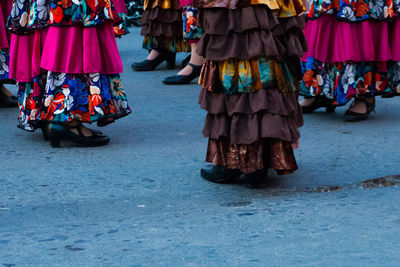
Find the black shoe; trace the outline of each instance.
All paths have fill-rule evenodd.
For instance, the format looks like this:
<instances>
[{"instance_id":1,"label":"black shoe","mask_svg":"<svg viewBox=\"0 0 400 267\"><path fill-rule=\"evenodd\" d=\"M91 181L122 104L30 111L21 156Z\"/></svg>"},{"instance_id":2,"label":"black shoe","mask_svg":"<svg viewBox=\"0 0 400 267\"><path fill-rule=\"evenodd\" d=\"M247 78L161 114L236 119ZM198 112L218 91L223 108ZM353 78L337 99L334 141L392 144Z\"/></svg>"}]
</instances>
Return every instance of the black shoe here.
<instances>
[{"instance_id":1,"label":"black shoe","mask_svg":"<svg viewBox=\"0 0 400 267\"><path fill-rule=\"evenodd\" d=\"M0 87L0 108L7 108L14 107L18 107L18 98L14 96L8 96L4 93L2 89Z\"/></svg>"},{"instance_id":2,"label":"black shoe","mask_svg":"<svg viewBox=\"0 0 400 267\"><path fill-rule=\"evenodd\" d=\"M263 169L259 170L256 170L258 171L252 173L244 174L244 178L246 182L246 186L249 188L254 189L260 188L260 186L267 175L269 170Z\"/></svg>"},{"instance_id":3,"label":"black shoe","mask_svg":"<svg viewBox=\"0 0 400 267\"><path fill-rule=\"evenodd\" d=\"M45 141L49 141L50 139L48 133L48 126L49 122L47 121L39 121L39 124L38 125L42 132L43 138Z\"/></svg>"},{"instance_id":4,"label":"black shoe","mask_svg":"<svg viewBox=\"0 0 400 267\"><path fill-rule=\"evenodd\" d=\"M324 107L326 108L326 113L331 113L335 111L336 107L337 106L332 105L331 100L325 97L321 97L315 96L317 97L305 97L306 99L310 99L314 98L315 99L313 103L307 106L301 106L302 108L303 113L306 114L312 113L314 111L319 108Z\"/></svg>"},{"instance_id":5,"label":"black shoe","mask_svg":"<svg viewBox=\"0 0 400 267\"><path fill-rule=\"evenodd\" d=\"M211 182L218 183L227 183L231 182L242 174L240 170L234 169L229 169L223 166L215 166L209 170L201 169L201 177Z\"/></svg>"},{"instance_id":6,"label":"black shoe","mask_svg":"<svg viewBox=\"0 0 400 267\"><path fill-rule=\"evenodd\" d=\"M167 68L170 69L174 69L175 65L176 53L166 52L160 52L160 53L155 59L151 60L147 60L147 59L141 62L132 63L131 68L137 71L149 71L153 70L164 61L168 62L167 63Z\"/></svg>"},{"instance_id":7,"label":"black shoe","mask_svg":"<svg viewBox=\"0 0 400 267\"><path fill-rule=\"evenodd\" d=\"M50 140L48 132L48 126L49 122L47 121L40 121L38 125L42 132L43 138L45 141L49 141ZM92 133L98 136L103 136L103 133L101 131L95 130L88 128Z\"/></svg>"},{"instance_id":8,"label":"black shoe","mask_svg":"<svg viewBox=\"0 0 400 267\"><path fill-rule=\"evenodd\" d=\"M181 69L182 68L186 67L189 63L191 58L191 54L190 54L182 61L181 65Z\"/></svg>"},{"instance_id":9,"label":"black shoe","mask_svg":"<svg viewBox=\"0 0 400 267\"><path fill-rule=\"evenodd\" d=\"M375 99L374 97L372 102L370 102L364 97L357 97L353 102L348 110L345 112L344 117L346 121L353 122L362 121L368 119L369 116L371 112L375 110ZM358 113L351 111L350 112L351 107L358 101L362 101L366 106L367 110L365 113Z\"/></svg>"},{"instance_id":10,"label":"black shoe","mask_svg":"<svg viewBox=\"0 0 400 267\"><path fill-rule=\"evenodd\" d=\"M189 63L188 63L192 68L192 72L188 75L176 75L165 78L162 82L165 84L174 85L187 84L191 82L194 79L200 76L202 65L200 66Z\"/></svg>"},{"instance_id":11,"label":"black shoe","mask_svg":"<svg viewBox=\"0 0 400 267\"><path fill-rule=\"evenodd\" d=\"M93 131L91 136L84 136L81 130L82 125L79 123L74 126L69 126L64 124L54 123L49 123L47 127L47 133L52 147L60 147L60 143L62 140L66 140L74 142L79 145L84 146L100 146L108 144L110 140L107 136L100 135ZM76 134L70 130L76 129L79 132Z\"/></svg>"}]
</instances>

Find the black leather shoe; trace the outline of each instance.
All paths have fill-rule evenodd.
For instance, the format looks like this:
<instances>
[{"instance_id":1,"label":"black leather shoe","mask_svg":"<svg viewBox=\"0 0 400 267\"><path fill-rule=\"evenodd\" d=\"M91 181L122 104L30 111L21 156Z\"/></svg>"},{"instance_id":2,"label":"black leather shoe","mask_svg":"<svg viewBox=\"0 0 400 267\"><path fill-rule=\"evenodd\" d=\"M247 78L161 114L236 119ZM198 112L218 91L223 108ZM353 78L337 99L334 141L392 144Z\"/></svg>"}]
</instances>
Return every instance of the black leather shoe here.
<instances>
[{"instance_id":1,"label":"black leather shoe","mask_svg":"<svg viewBox=\"0 0 400 267\"><path fill-rule=\"evenodd\" d=\"M176 53L166 52L160 52L160 53L155 59L151 60L147 60L147 59L141 62L132 63L131 68L137 71L149 71L153 70L164 61L168 62L167 63L167 68L170 69L174 69L175 65Z\"/></svg>"},{"instance_id":2,"label":"black leather shoe","mask_svg":"<svg viewBox=\"0 0 400 267\"><path fill-rule=\"evenodd\" d=\"M344 117L346 121L353 122L362 121L368 119L371 112L375 110L375 99L374 97L372 102L370 102L364 97L357 97L352 103L349 109L345 112ZM357 101L359 101L363 102L366 106L367 111L364 113L358 113L351 111L350 110L352 106L354 106Z\"/></svg>"},{"instance_id":3,"label":"black leather shoe","mask_svg":"<svg viewBox=\"0 0 400 267\"><path fill-rule=\"evenodd\" d=\"M313 103L307 106L301 106L302 108L303 113L306 114L312 113L314 111L319 108L324 107L326 108L326 113L331 113L335 111L336 107L337 106L332 105L331 101L327 98L325 97L321 97L315 96L317 97L305 97L306 99L310 99L314 98L315 99Z\"/></svg>"},{"instance_id":4,"label":"black leather shoe","mask_svg":"<svg viewBox=\"0 0 400 267\"><path fill-rule=\"evenodd\" d=\"M258 171L252 173L244 174L244 178L246 182L246 186L249 188L254 189L260 188L260 186L267 175L269 170L263 169L259 170L256 170Z\"/></svg>"},{"instance_id":5,"label":"black leather shoe","mask_svg":"<svg viewBox=\"0 0 400 267\"><path fill-rule=\"evenodd\" d=\"M47 127L47 133L52 147L60 147L60 141L65 140L71 141L81 146L100 146L108 144L110 140L107 136L100 135L93 131L91 136L84 136L81 130L82 125L79 122L76 126L71 126L63 124L53 123L49 123ZM77 129L78 135L70 130Z\"/></svg>"},{"instance_id":6,"label":"black leather shoe","mask_svg":"<svg viewBox=\"0 0 400 267\"><path fill-rule=\"evenodd\" d=\"M194 79L200 76L202 65L200 66L189 63L188 63L192 68L192 72L188 75L176 75L165 78L162 82L165 84L173 85L188 84Z\"/></svg>"},{"instance_id":7,"label":"black leather shoe","mask_svg":"<svg viewBox=\"0 0 400 267\"><path fill-rule=\"evenodd\" d=\"M47 121L40 121L38 125L42 132L43 138L45 141L49 141L50 140L48 132L48 126L49 122ZM103 133L101 131L95 130L88 128L92 133L98 136L103 136Z\"/></svg>"},{"instance_id":8,"label":"black leather shoe","mask_svg":"<svg viewBox=\"0 0 400 267\"><path fill-rule=\"evenodd\" d=\"M191 58L191 54L190 54L182 61L181 65L181 69L182 68L186 67L189 63Z\"/></svg>"},{"instance_id":9,"label":"black leather shoe","mask_svg":"<svg viewBox=\"0 0 400 267\"><path fill-rule=\"evenodd\" d=\"M18 107L18 98L14 96L7 96L3 91L1 87L0 90L0 107L3 108Z\"/></svg>"},{"instance_id":10,"label":"black leather shoe","mask_svg":"<svg viewBox=\"0 0 400 267\"><path fill-rule=\"evenodd\" d=\"M229 169L223 166L215 166L209 170L201 169L201 177L211 182L218 183L227 183L231 182L242 174L240 170L234 169Z\"/></svg>"}]
</instances>

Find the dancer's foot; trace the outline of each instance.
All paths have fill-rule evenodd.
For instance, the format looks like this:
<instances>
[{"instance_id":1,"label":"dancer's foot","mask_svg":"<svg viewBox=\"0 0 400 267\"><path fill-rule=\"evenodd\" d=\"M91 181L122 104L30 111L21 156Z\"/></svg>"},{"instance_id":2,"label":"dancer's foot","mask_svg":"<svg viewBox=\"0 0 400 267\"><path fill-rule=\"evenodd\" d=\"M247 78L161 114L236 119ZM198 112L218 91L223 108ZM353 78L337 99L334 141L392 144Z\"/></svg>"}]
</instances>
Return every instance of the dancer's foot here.
<instances>
[{"instance_id":1,"label":"dancer's foot","mask_svg":"<svg viewBox=\"0 0 400 267\"><path fill-rule=\"evenodd\" d=\"M328 99L324 97L304 97L304 99L299 103L302 108L303 113L306 114L312 113L314 111L319 108L324 107L326 108L326 113L331 113L335 111L336 106L332 105L331 101Z\"/></svg>"},{"instance_id":2,"label":"dancer's foot","mask_svg":"<svg viewBox=\"0 0 400 267\"><path fill-rule=\"evenodd\" d=\"M201 170L201 177L211 182L218 183L227 183L231 182L242 174L240 170L234 169L229 169L223 166L218 166L218 165L208 170L202 169Z\"/></svg>"},{"instance_id":3,"label":"dancer's foot","mask_svg":"<svg viewBox=\"0 0 400 267\"><path fill-rule=\"evenodd\" d=\"M352 103L349 109L348 109L344 115L346 121L353 122L361 121L364 120L368 119L369 116L372 111L374 111L375 107L375 99L376 98L372 97L358 96Z\"/></svg>"},{"instance_id":4,"label":"dancer's foot","mask_svg":"<svg viewBox=\"0 0 400 267\"><path fill-rule=\"evenodd\" d=\"M166 84L174 85L183 84L188 84L194 79L200 76L201 70L205 59L199 55L198 55L196 51L197 49L197 44L192 44L191 46L192 52L190 56L190 62L176 75L165 78L162 82Z\"/></svg>"},{"instance_id":5,"label":"dancer's foot","mask_svg":"<svg viewBox=\"0 0 400 267\"><path fill-rule=\"evenodd\" d=\"M246 185L248 188L255 189L259 188L263 181L266 177L268 173L268 170L266 169L260 169L262 170L258 170L252 173L245 174L244 176L245 182L246 180Z\"/></svg>"},{"instance_id":6,"label":"dancer's foot","mask_svg":"<svg viewBox=\"0 0 400 267\"><path fill-rule=\"evenodd\" d=\"M190 63L176 75L165 78L162 82L165 84L173 85L188 84L194 79L200 76L202 65L198 66L191 63Z\"/></svg>"},{"instance_id":7,"label":"dancer's foot","mask_svg":"<svg viewBox=\"0 0 400 267\"><path fill-rule=\"evenodd\" d=\"M6 88L2 85L0 85L1 86L0 91L0 107L2 108L17 107L18 105L18 101L17 97L13 96L11 92Z\"/></svg>"},{"instance_id":8,"label":"dancer's foot","mask_svg":"<svg viewBox=\"0 0 400 267\"><path fill-rule=\"evenodd\" d=\"M108 144L110 139L108 137L98 133L97 131L93 131L89 129L82 125L82 123L74 120L74 121L66 123L49 123L47 127L47 133L51 143L51 147L60 147L60 142L64 140L71 141L79 145L84 146L99 146Z\"/></svg>"},{"instance_id":9,"label":"dancer's foot","mask_svg":"<svg viewBox=\"0 0 400 267\"><path fill-rule=\"evenodd\" d=\"M168 62L167 63L167 68L170 69L174 69L175 67L175 61L176 55L175 53L167 52L160 52L156 50L153 49L145 60L140 62L136 62L131 65L131 68L137 71L149 71L153 70L164 61Z\"/></svg>"}]
</instances>

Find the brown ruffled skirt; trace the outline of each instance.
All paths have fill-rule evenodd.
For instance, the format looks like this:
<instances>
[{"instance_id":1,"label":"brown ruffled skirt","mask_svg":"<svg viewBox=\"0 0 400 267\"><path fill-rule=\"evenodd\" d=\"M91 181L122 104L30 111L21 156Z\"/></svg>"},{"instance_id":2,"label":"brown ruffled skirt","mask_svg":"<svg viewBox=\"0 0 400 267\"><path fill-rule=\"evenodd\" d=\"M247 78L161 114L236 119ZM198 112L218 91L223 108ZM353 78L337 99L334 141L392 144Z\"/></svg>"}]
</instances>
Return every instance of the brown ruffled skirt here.
<instances>
[{"instance_id":1,"label":"brown ruffled skirt","mask_svg":"<svg viewBox=\"0 0 400 267\"><path fill-rule=\"evenodd\" d=\"M305 38L302 32L305 20L304 16L283 18L278 17L266 6L261 5L259 6L252 6L240 9L223 9L219 8L203 9L200 15L200 24L206 34L199 42L197 52L206 59L218 61L225 60L233 58L238 59L249 59L260 56L267 57L273 57L283 61L286 56L301 57L307 46Z\"/></svg>"},{"instance_id":2,"label":"brown ruffled skirt","mask_svg":"<svg viewBox=\"0 0 400 267\"><path fill-rule=\"evenodd\" d=\"M302 31L305 18L296 16L281 18L266 5L256 5L237 9L223 8L202 8L199 22L205 33L198 45L198 52L206 58L200 81L203 87L199 97L199 105L208 112L202 133L209 139L206 161L232 169L239 169L244 173L251 173L261 169L272 168L279 174L291 173L297 169L292 145L299 142L300 134L298 128L303 125L302 111L298 101L299 81L301 77L299 58L306 49L306 44Z\"/></svg>"},{"instance_id":3,"label":"brown ruffled skirt","mask_svg":"<svg viewBox=\"0 0 400 267\"><path fill-rule=\"evenodd\" d=\"M182 27L183 23L182 18L182 11L178 0L170 1L164 1L166 0L159 1L153 0L155 1L146 1L145 6L145 10L142 16L142 26L141 35L144 36L143 48L148 50L155 49L161 51L174 52L190 52L190 47L187 43L183 41L183 32Z\"/></svg>"}]
</instances>

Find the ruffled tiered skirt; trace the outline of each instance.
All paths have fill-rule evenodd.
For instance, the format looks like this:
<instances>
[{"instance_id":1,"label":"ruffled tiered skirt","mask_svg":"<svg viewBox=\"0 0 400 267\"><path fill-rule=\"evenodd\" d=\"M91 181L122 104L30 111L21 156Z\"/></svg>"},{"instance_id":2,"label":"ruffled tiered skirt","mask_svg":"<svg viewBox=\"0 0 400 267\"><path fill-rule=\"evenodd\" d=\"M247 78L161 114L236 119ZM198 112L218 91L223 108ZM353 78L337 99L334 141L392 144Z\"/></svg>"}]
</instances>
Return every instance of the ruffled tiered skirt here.
<instances>
[{"instance_id":1,"label":"ruffled tiered skirt","mask_svg":"<svg viewBox=\"0 0 400 267\"><path fill-rule=\"evenodd\" d=\"M298 16L304 8L301 3L290 2L285 6L281 3L270 1L270 6L262 4L238 8L215 8L206 1L200 15L200 24L205 33L198 45L198 53L206 58L199 82L203 88L199 97L200 106L207 111L203 134L209 138L206 161L232 169L239 169L244 173L250 173L262 169L272 168L280 174L290 173L296 170L297 166L293 151L298 144L300 136L298 129L303 124L301 108L298 103L299 82L301 78L300 57L306 49L306 43L302 32L304 18ZM242 7L244 3L235 3Z\"/></svg>"},{"instance_id":2,"label":"ruffled tiered skirt","mask_svg":"<svg viewBox=\"0 0 400 267\"><path fill-rule=\"evenodd\" d=\"M178 0L146 0L144 4L144 12L142 16L142 28L141 33L144 37L143 48L149 50L155 49L159 51L163 51L175 53L178 52L190 52L190 47L187 42L183 42L182 17L182 10Z\"/></svg>"},{"instance_id":3,"label":"ruffled tiered skirt","mask_svg":"<svg viewBox=\"0 0 400 267\"><path fill-rule=\"evenodd\" d=\"M360 2L354 3L339 1L340 5L325 5L319 2L314 3L308 15L308 20L304 31L309 49L302 59L303 79L301 86L301 93L305 96L324 96L332 100L333 104L344 105L353 97L360 95L374 96L379 95L394 95L400 93L400 26L399 3L382 2L380 7L380 2L364 0Z\"/></svg>"},{"instance_id":4,"label":"ruffled tiered skirt","mask_svg":"<svg viewBox=\"0 0 400 267\"><path fill-rule=\"evenodd\" d=\"M31 9L32 12L48 14L38 19L35 24L18 24L18 17L26 16L18 12L21 7L14 3L9 24L12 31L10 50L10 77L17 80L19 88L18 94L20 109L17 126L30 132L38 128L38 122L42 120L53 122L66 122L74 120L91 123L97 121L98 126L103 126L131 113L119 75L123 70L116 42L113 27L114 20L110 17L100 22L97 18L93 22L85 21L89 26L84 27L82 23L75 22L71 24L71 19L59 15L58 21L65 20L65 24L47 23L50 19L50 12L57 12L48 5L39 10ZM30 18L35 17L29 13ZM93 8L93 12L99 9ZM26 1L26 5L31 4ZM56 14L52 14L53 19Z\"/></svg>"}]
</instances>

